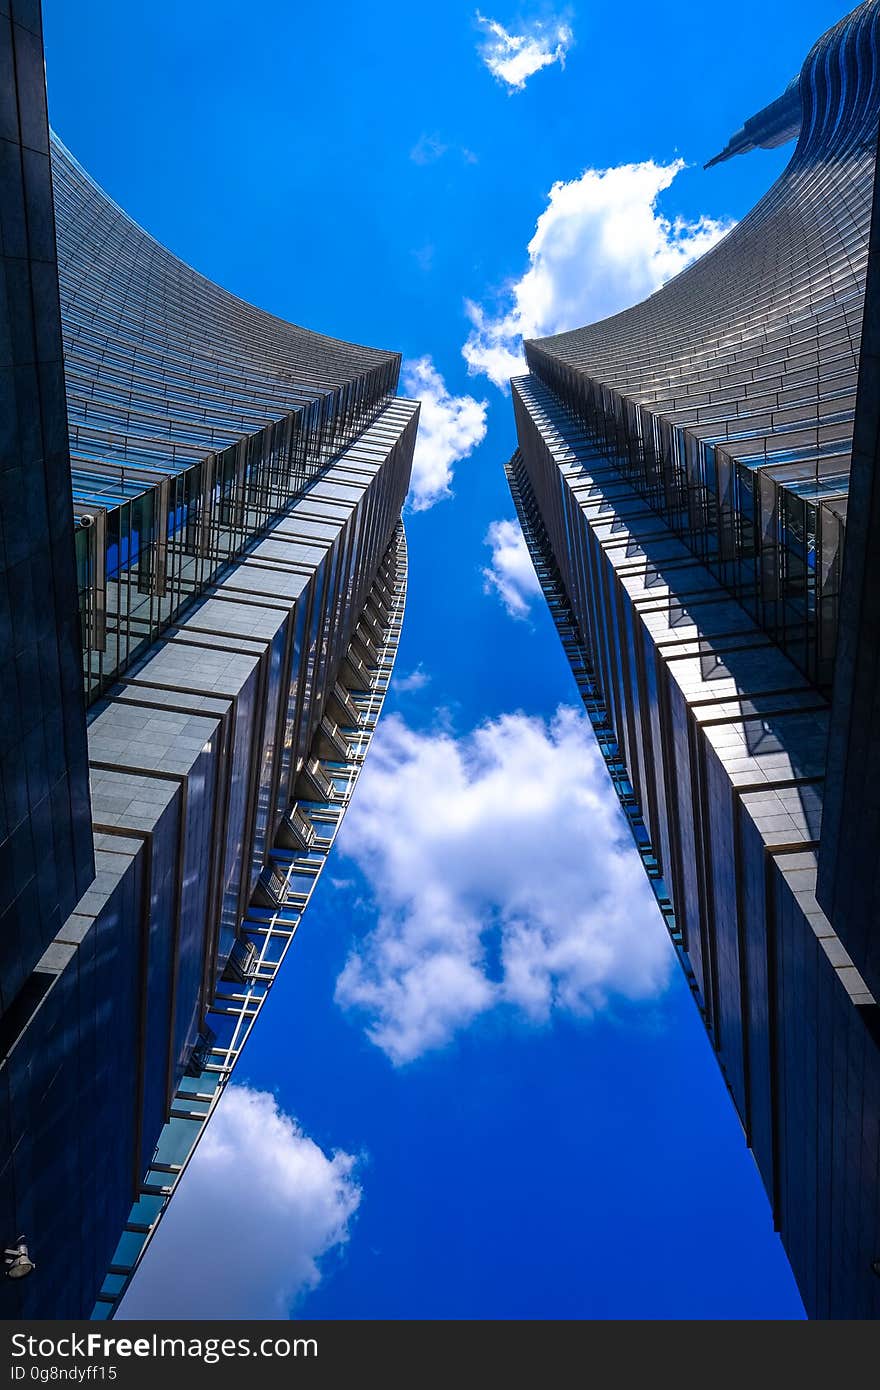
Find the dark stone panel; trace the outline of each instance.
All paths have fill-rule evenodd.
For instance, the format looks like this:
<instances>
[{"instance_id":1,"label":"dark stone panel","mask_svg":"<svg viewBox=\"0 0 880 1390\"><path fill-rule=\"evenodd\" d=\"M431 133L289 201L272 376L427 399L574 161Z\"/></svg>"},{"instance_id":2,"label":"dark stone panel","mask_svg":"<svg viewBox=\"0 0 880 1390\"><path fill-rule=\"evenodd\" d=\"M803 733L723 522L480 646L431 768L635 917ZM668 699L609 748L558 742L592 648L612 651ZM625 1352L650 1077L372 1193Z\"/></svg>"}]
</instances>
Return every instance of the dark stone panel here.
<instances>
[{"instance_id":1,"label":"dark stone panel","mask_svg":"<svg viewBox=\"0 0 880 1390\"><path fill-rule=\"evenodd\" d=\"M711 917L713 926L715 977L717 1001L716 1044L722 1066L742 1123L747 1125L748 1111L746 1088L740 948L739 944L739 893L734 816L734 800L729 779L711 749L704 749L705 802L703 807L704 832L709 849L711 869L710 890L713 899Z\"/></svg>"},{"instance_id":2,"label":"dark stone panel","mask_svg":"<svg viewBox=\"0 0 880 1390\"><path fill-rule=\"evenodd\" d=\"M218 774L217 757L210 744L200 756L188 779L181 882L177 907L179 919L175 981L176 1000L173 1024L172 1049L175 1083L179 1080L196 1042L201 1020L202 996L201 992L205 955L209 940L207 912L210 889L209 872L209 855L212 844Z\"/></svg>"},{"instance_id":3,"label":"dark stone panel","mask_svg":"<svg viewBox=\"0 0 880 1390\"><path fill-rule=\"evenodd\" d=\"M698 866L700 861L699 838L702 829L695 795L697 768L692 757L687 704L679 687L670 679L668 667L663 667L662 676L666 686L671 747L668 758L678 832L680 876L671 880L676 913L686 933L688 954L697 977L703 998L711 1008L713 986L711 964L704 947L702 891Z\"/></svg>"},{"instance_id":4,"label":"dark stone panel","mask_svg":"<svg viewBox=\"0 0 880 1390\"><path fill-rule=\"evenodd\" d=\"M0 1013L11 1006L29 974L93 875L84 713L57 270L39 3L15 4L11 17L0 16L0 459L0 648L4 655L0 709L0 859L10 870L0 876Z\"/></svg>"},{"instance_id":5,"label":"dark stone panel","mask_svg":"<svg viewBox=\"0 0 880 1390\"><path fill-rule=\"evenodd\" d=\"M875 184L850 484L831 728L829 737L824 814L819 863L819 900L875 996L880 997L880 776L880 184Z\"/></svg>"},{"instance_id":6,"label":"dark stone panel","mask_svg":"<svg viewBox=\"0 0 880 1390\"><path fill-rule=\"evenodd\" d=\"M773 1055L777 1062L768 1069L779 1150L775 1172L776 1212L782 1236L809 1315L822 1318L880 1317L880 1283L872 1268L880 1246L878 1211L878 1156L880 1152L880 1048L860 1009L856 1008L781 871L784 858L769 861L769 949L775 982L769 1000L775 1019ZM771 1196L775 1190L753 1136L753 1147ZM753 1117L760 1115L753 1089ZM753 1077L759 1071L753 1045Z\"/></svg>"},{"instance_id":7,"label":"dark stone panel","mask_svg":"<svg viewBox=\"0 0 880 1390\"><path fill-rule=\"evenodd\" d=\"M773 1136L773 1045L775 1021L775 1005L772 999L768 969L768 930L766 916L766 901L768 865L762 838L750 817L737 805L735 813L737 818L736 832L741 849L740 857L741 891L740 903L747 1003L747 1037L749 1061L749 1133L750 1143L770 1201L774 1202L775 1163Z\"/></svg>"},{"instance_id":8,"label":"dark stone panel","mask_svg":"<svg viewBox=\"0 0 880 1390\"><path fill-rule=\"evenodd\" d=\"M182 792L176 789L175 796L154 828L150 850L150 882L143 1079L143 1131L140 1167L144 1173L148 1168L158 1134L167 1117L168 1079L171 1064L173 931L177 900L180 890L177 864Z\"/></svg>"},{"instance_id":9,"label":"dark stone panel","mask_svg":"<svg viewBox=\"0 0 880 1390\"><path fill-rule=\"evenodd\" d=\"M4 1159L0 1187L6 1194L6 1231L23 1231L38 1267L35 1277L21 1282L0 1281L0 1317L86 1317L91 1312L94 1290L111 1258L132 1199L136 1168L137 1031L140 993L139 905L141 890L141 862L131 858L127 870L94 919L82 918L82 938L68 925L64 942L54 943L31 979L35 1006L0 1068L0 1153Z\"/></svg>"},{"instance_id":10,"label":"dark stone panel","mask_svg":"<svg viewBox=\"0 0 880 1390\"><path fill-rule=\"evenodd\" d=\"M13 13L12 34L14 48L20 139L22 146L48 155L49 142L44 63L41 25L29 19L30 27L25 27Z\"/></svg>"},{"instance_id":11,"label":"dark stone panel","mask_svg":"<svg viewBox=\"0 0 880 1390\"><path fill-rule=\"evenodd\" d=\"M668 877L674 877L675 854L671 837L670 814L667 797L668 756L664 746L664 729L658 681L657 661L649 634L643 628L637 639L641 644L640 661L644 673L646 705L645 722L648 732L646 753L647 773L652 789L651 799L656 809L656 824L651 825L652 842L658 855L663 872Z\"/></svg>"},{"instance_id":12,"label":"dark stone panel","mask_svg":"<svg viewBox=\"0 0 880 1390\"><path fill-rule=\"evenodd\" d=\"M226 817L226 836L222 861L222 890L221 931L234 931L238 922L243 879L250 866L246 862L246 848L248 841L247 815L250 801L250 785L255 756L252 744L256 714L255 705L258 687L258 670L256 666L239 693L236 704Z\"/></svg>"},{"instance_id":13,"label":"dark stone panel","mask_svg":"<svg viewBox=\"0 0 880 1390\"><path fill-rule=\"evenodd\" d=\"M9 5L3 7L5 13L11 13L15 23L33 32L36 36L41 37L42 31L41 0L9 0Z\"/></svg>"}]
</instances>

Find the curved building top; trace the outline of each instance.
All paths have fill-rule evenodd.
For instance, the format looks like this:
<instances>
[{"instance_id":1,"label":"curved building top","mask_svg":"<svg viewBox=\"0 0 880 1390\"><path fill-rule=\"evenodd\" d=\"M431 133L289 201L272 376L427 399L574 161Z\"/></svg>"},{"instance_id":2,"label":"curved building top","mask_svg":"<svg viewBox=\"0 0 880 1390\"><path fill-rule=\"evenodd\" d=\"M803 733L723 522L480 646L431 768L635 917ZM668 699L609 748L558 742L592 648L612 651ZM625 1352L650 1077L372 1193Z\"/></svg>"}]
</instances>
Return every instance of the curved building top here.
<instances>
[{"instance_id":1,"label":"curved building top","mask_svg":"<svg viewBox=\"0 0 880 1390\"><path fill-rule=\"evenodd\" d=\"M294 415L303 458L327 458L347 444L397 386L400 354L350 344L292 325L235 297L185 264L134 223L88 175L54 134L51 147L74 497L77 516L114 505L154 485L157 476L175 474L282 419Z\"/></svg>"},{"instance_id":2,"label":"curved building top","mask_svg":"<svg viewBox=\"0 0 880 1390\"><path fill-rule=\"evenodd\" d=\"M756 148L770 149L778 147L797 137L801 131L803 111L800 88L799 74L789 84L782 95L745 122L743 126L730 140L725 148L704 166L706 170L739 154L746 153Z\"/></svg>"},{"instance_id":3,"label":"curved building top","mask_svg":"<svg viewBox=\"0 0 880 1390\"><path fill-rule=\"evenodd\" d=\"M818 685L831 684L880 107L880 1L868 0L825 34L810 51L799 78L800 134L792 159L781 177L751 212L712 251L645 301L597 324L525 344L528 365L608 447L619 466Z\"/></svg>"},{"instance_id":4,"label":"curved building top","mask_svg":"<svg viewBox=\"0 0 880 1390\"><path fill-rule=\"evenodd\" d=\"M343 342L294 326L235 297L189 267L140 228L106 195L53 135L51 150L84 673L87 698L95 701L223 569L242 554L386 408L398 385L400 355Z\"/></svg>"}]
</instances>

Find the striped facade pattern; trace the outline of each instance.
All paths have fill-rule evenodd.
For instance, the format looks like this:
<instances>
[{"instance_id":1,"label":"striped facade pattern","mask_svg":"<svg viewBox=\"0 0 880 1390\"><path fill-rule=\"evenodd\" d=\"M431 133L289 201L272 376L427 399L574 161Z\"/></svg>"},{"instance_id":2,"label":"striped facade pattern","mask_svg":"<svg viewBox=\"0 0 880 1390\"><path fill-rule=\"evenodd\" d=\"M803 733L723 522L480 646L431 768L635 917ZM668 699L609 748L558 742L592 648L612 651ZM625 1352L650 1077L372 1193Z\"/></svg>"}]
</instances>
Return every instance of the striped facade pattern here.
<instances>
[{"instance_id":1,"label":"striped facade pattern","mask_svg":"<svg viewBox=\"0 0 880 1390\"><path fill-rule=\"evenodd\" d=\"M764 1184L808 1312L819 1317L880 1316L880 1281L872 1268L880 1252L880 1008L816 897L835 648L880 101L880 4L860 6L813 47L799 80L804 123L790 166L764 200L714 251L642 305L589 328L527 344L529 375L512 382L519 448L508 469L513 496L600 742L613 751L612 774Z\"/></svg>"},{"instance_id":2,"label":"striped facade pattern","mask_svg":"<svg viewBox=\"0 0 880 1390\"><path fill-rule=\"evenodd\" d=\"M418 404L396 397L400 355L343 343L290 325L236 299L186 266L129 220L54 138L50 141L59 267L50 266L64 345L64 391L58 376L53 418L67 425L71 462L55 472L52 504L73 532L77 571L69 574L65 600L80 619L83 678L74 710L87 756L92 807L82 809L93 866L52 931L34 939L23 986L0 1016L0 1217L7 1232L23 1234L37 1269L25 1281L0 1280L0 1317L112 1317L228 1081L290 946L350 799L380 712L398 643L406 590L406 548L401 523L417 430ZM41 61L29 99L45 98ZM49 537L42 538L36 560L51 565Z\"/></svg>"},{"instance_id":3,"label":"striped facade pattern","mask_svg":"<svg viewBox=\"0 0 880 1390\"><path fill-rule=\"evenodd\" d=\"M94 700L197 594L269 524L344 446L359 436L397 386L400 355L344 343L291 325L241 301L197 273L156 242L110 200L53 135L52 157L80 603L87 696Z\"/></svg>"},{"instance_id":4,"label":"striped facade pattern","mask_svg":"<svg viewBox=\"0 0 880 1390\"><path fill-rule=\"evenodd\" d=\"M763 200L715 249L644 303L593 326L525 345L529 370L561 397L616 458L623 473L816 685L830 690L833 666L880 104L880 5L868 0L815 45L800 76L804 121L793 161Z\"/></svg>"}]
</instances>

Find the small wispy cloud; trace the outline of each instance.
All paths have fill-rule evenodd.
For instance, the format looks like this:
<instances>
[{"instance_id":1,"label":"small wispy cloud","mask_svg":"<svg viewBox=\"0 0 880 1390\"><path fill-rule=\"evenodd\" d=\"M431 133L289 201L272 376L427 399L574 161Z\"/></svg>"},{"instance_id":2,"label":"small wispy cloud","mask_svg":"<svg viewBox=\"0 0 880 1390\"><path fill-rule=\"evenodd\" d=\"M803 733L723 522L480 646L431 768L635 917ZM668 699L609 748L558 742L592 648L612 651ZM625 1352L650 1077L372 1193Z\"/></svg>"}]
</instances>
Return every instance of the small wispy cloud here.
<instances>
[{"instance_id":1,"label":"small wispy cloud","mask_svg":"<svg viewBox=\"0 0 880 1390\"><path fill-rule=\"evenodd\" d=\"M449 147L437 133L422 133L418 140L411 150L409 156L410 160L419 165L425 165L435 162L443 157Z\"/></svg>"},{"instance_id":2,"label":"small wispy cloud","mask_svg":"<svg viewBox=\"0 0 880 1390\"><path fill-rule=\"evenodd\" d=\"M450 496L455 464L470 455L486 436L488 403L468 395L454 396L429 355L403 363L402 382L405 394L421 401L421 407L408 502L413 511L424 511Z\"/></svg>"},{"instance_id":3,"label":"small wispy cloud","mask_svg":"<svg viewBox=\"0 0 880 1390\"><path fill-rule=\"evenodd\" d=\"M450 144L438 132L423 132L409 153L410 160L417 165L423 166L435 163L449 153L459 157L465 164L477 164L478 155L468 147Z\"/></svg>"},{"instance_id":4,"label":"small wispy cloud","mask_svg":"<svg viewBox=\"0 0 880 1390\"><path fill-rule=\"evenodd\" d=\"M394 680L394 688L397 693L417 692L430 683L431 677L424 669L423 664L419 663L417 667L407 675Z\"/></svg>"},{"instance_id":5,"label":"small wispy cloud","mask_svg":"<svg viewBox=\"0 0 880 1390\"><path fill-rule=\"evenodd\" d=\"M485 594L496 593L510 616L516 619L526 619L530 611L532 600L541 594L541 590L521 528L517 522L505 519L491 522L483 543L491 547L492 555L491 563L482 570Z\"/></svg>"},{"instance_id":6,"label":"small wispy cloud","mask_svg":"<svg viewBox=\"0 0 880 1390\"><path fill-rule=\"evenodd\" d=\"M483 61L494 77L511 91L523 90L529 78L539 71L557 62L564 67L565 57L573 42L573 31L564 16L522 25L522 33L513 33L507 30L496 20L487 17L477 10L476 20L483 33L478 50Z\"/></svg>"}]
</instances>

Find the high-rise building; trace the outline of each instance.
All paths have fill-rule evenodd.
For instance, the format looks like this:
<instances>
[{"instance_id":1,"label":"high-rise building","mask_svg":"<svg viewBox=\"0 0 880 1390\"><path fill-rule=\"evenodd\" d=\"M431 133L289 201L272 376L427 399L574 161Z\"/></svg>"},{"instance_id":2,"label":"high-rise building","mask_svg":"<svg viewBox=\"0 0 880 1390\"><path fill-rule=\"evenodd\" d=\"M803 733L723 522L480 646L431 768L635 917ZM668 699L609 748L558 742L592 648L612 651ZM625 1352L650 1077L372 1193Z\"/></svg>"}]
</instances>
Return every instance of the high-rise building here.
<instances>
[{"instance_id":1,"label":"high-rise building","mask_svg":"<svg viewBox=\"0 0 880 1390\"><path fill-rule=\"evenodd\" d=\"M396 396L400 357L309 333L244 303L190 269L134 224L90 179L48 129L38 5L0 5L0 226L4 273L0 280L0 526L2 530L3 697L0 903L0 1242L11 1250L22 1240L35 1267L29 1277L0 1279L0 1317L111 1316L206 1125L289 948L344 813L380 711L399 637L406 585L406 551L400 520L411 464L419 406Z\"/></svg>"},{"instance_id":2,"label":"high-rise building","mask_svg":"<svg viewBox=\"0 0 880 1390\"><path fill-rule=\"evenodd\" d=\"M792 160L773 188L714 250L642 304L592 326L526 344L528 375L512 381L519 448L506 470L527 541L595 731L765 1185L806 1308L812 1316L880 1316L880 726L880 586L880 491L875 468L880 417L880 213L872 226L880 103L880 2L869 0L817 41L796 84L738 132L721 158L799 134Z\"/></svg>"}]
</instances>

